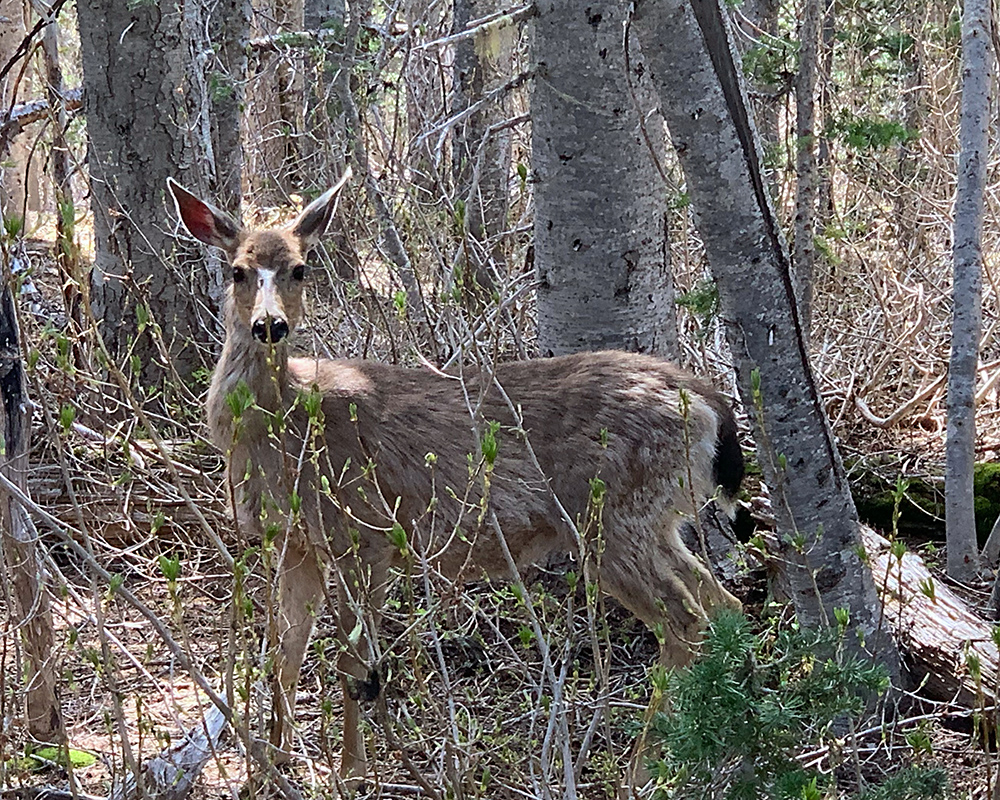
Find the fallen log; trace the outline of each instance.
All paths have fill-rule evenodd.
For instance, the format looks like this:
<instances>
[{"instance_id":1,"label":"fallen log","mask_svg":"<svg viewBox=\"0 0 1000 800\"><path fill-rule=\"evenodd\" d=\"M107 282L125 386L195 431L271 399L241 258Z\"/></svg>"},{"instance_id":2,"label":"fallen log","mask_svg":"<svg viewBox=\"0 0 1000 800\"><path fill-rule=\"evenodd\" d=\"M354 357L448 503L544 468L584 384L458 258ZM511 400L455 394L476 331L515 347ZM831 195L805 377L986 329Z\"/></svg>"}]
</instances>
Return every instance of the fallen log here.
<instances>
[{"instance_id":1,"label":"fallen log","mask_svg":"<svg viewBox=\"0 0 1000 800\"><path fill-rule=\"evenodd\" d=\"M900 560L890 551L890 542L862 524L862 538L883 604L883 620L895 634L911 676L922 694L936 700L951 701L973 709L979 701L991 706L997 701L1000 654L993 637L993 625L976 614L944 581L933 575L919 556L907 551Z\"/></svg>"},{"instance_id":2,"label":"fallen log","mask_svg":"<svg viewBox=\"0 0 1000 800\"><path fill-rule=\"evenodd\" d=\"M144 764L141 770L141 788L134 773L127 773L125 778L114 786L108 800L135 800L139 798L155 798L159 800L184 800L205 765L218 748L227 725L224 715L215 705L208 708L203 720L198 723L186 734L181 742L167 749Z\"/></svg>"}]
</instances>

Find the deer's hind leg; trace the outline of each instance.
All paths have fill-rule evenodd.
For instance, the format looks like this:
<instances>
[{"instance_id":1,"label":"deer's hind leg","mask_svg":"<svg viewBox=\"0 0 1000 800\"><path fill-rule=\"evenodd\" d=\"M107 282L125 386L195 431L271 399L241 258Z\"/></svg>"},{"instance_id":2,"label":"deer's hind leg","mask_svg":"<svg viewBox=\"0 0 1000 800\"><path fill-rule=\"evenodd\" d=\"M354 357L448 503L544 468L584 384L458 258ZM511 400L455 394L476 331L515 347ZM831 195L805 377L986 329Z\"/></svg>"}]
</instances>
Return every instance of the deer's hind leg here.
<instances>
[{"instance_id":1,"label":"deer's hind leg","mask_svg":"<svg viewBox=\"0 0 1000 800\"><path fill-rule=\"evenodd\" d=\"M741 609L741 603L723 587L707 568L686 549L677 532L678 519L674 516L667 524L644 516L616 516L605 519L605 551L602 558L601 580L603 588L662 638L660 661L667 666L680 666L688 663L701 639L709 613L720 608Z\"/></svg>"},{"instance_id":2,"label":"deer's hind leg","mask_svg":"<svg viewBox=\"0 0 1000 800\"><path fill-rule=\"evenodd\" d=\"M288 756L292 749L296 690L302 665L318 611L325 595L326 569L317 551L303 539L293 535L284 540L279 555L279 561L277 633L278 637L273 692L271 743L281 749L279 760Z\"/></svg>"}]
</instances>

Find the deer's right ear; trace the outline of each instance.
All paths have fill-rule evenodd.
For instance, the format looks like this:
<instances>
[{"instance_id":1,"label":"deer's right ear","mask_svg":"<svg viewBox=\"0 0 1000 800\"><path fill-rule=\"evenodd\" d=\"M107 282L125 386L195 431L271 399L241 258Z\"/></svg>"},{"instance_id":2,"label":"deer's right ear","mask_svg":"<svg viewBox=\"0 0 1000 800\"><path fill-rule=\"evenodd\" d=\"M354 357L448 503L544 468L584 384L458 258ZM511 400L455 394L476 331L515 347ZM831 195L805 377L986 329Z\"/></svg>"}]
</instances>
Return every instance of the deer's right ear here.
<instances>
[{"instance_id":1,"label":"deer's right ear","mask_svg":"<svg viewBox=\"0 0 1000 800\"><path fill-rule=\"evenodd\" d=\"M175 203L178 215L186 228L195 238L206 244L218 247L232 254L239 245L240 227L230 216L213 206L203 201L168 176L167 184Z\"/></svg>"}]
</instances>

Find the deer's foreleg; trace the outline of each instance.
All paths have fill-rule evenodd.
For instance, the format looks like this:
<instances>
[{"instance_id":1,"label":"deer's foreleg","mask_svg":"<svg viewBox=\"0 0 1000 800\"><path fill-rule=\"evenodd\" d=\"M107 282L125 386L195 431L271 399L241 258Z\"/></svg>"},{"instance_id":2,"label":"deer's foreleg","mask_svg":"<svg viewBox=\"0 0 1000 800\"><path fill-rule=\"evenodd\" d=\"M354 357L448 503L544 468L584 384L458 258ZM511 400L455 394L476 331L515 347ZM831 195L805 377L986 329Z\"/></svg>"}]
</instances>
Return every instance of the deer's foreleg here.
<instances>
[{"instance_id":1,"label":"deer's foreleg","mask_svg":"<svg viewBox=\"0 0 1000 800\"><path fill-rule=\"evenodd\" d=\"M306 543L290 536L280 551L278 569L279 576L278 587L277 645L272 715L271 743L287 754L291 752L296 688L314 622L324 595L325 569L317 552Z\"/></svg>"}]
</instances>

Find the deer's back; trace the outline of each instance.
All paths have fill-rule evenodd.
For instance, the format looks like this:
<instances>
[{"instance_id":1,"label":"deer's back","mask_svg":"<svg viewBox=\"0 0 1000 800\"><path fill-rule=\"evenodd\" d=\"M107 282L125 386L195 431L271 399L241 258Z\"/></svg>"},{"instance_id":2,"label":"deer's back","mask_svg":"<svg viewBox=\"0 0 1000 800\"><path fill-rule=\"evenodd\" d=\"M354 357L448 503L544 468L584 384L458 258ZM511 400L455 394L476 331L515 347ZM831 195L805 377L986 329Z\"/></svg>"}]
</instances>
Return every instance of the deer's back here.
<instances>
[{"instance_id":1,"label":"deer's back","mask_svg":"<svg viewBox=\"0 0 1000 800\"><path fill-rule=\"evenodd\" d=\"M603 524L609 537L618 522L638 520L656 528L673 512L690 512L692 496L699 502L714 489L712 476L719 422L729 413L727 401L709 386L668 363L650 357L610 352L501 364L495 376L503 392L486 376L466 374L463 382L421 368L411 369L365 361L291 360L289 373L300 386L317 388L323 395L323 434L329 455L328 478L339 484L340 502L350 504L352 514L383 530L394 516L433 553L452 542L440 556L441 565L464 563L470 545L478 549L476 561L488 569L503 562L481 503L485 493L512 549L526 563L569 543L569 530L552 498L553 491L573 519L583 519L595 487L603 486ZM490 420L500 423L496 462L487 474L476 441ZM533 462L510 405L517 409L538 466ZM481 408L480 422L475 427L469 405Z\"/></svg>"}]
</instances>

